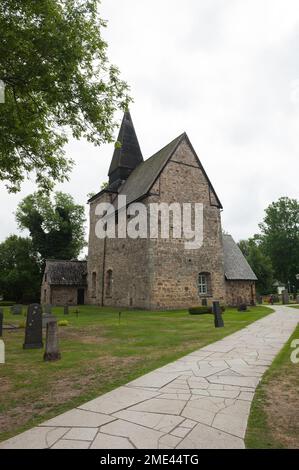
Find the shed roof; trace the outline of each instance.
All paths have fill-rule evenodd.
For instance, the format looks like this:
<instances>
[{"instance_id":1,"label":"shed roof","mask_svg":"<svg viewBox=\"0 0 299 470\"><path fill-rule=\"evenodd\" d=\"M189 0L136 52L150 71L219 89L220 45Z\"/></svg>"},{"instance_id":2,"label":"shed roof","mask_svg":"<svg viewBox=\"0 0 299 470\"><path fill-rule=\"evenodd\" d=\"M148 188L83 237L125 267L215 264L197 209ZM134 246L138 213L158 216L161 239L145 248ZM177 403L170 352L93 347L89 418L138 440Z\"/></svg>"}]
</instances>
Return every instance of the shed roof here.
<instances>
[{"instance_id":1,"label":"shed roof","mask_svg":"<svg viewBox=\"0 0 299 470\"><path fill-rule=\"evenodd\" d=\"M87 270L87 261L69 260L47 260L46 263L45 274L47 274L47 282L52 285L61 285L84 286L87 282L86 278Z\"/></svg>"},{"instance_id":2,"label":"shed roof","mask_svg":"<svg viewBox=\"0 0 299 470\"><path fill-rule=\"evenodd\" d=\"M224 268L225 276L227 280L257 280L256 276L243 254L238 245L236 244L231 235L223 235L224 262Z\"/></svg>"}]
</instances>

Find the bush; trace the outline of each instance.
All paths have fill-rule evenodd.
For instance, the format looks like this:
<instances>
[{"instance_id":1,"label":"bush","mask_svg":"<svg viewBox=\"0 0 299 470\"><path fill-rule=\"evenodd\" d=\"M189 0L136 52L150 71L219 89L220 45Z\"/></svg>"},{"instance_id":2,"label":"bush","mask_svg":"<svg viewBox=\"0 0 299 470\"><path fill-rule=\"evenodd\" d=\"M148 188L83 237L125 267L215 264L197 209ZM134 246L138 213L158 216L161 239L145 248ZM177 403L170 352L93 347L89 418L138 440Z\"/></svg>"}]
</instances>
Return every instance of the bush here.
<instances>
[{"instance_id":1,"label":"bush","mask_svg":"<svg viewBox=\"0 0 299 470\"><path fill-rule=\"evenodd\" d=\"M197 307L189 308L189 314L195 315L198 314L211 314L212 312L212 307L204 306L199 306Z\"/></svg>"},{"instance_id":2,"label":"bush","mask_svg":"<svg viewBox=\"0 0 299 470\"><path fill-rule=\"evenodd\" d=\"M26 320L21 320L18 325L19 328L25 328L26 324Z\"/></svg>"},{"instance_id":3,"label":"bush","mask_svg":"<svg viewBox=\"0 0 299 470\"><path fill-rule=\"evenodd\" d=\"M213 313L213 308L208 306L197 306L199 307L195 307L189 308L189 313L193 315L200 314L204 314ZM224 313L226 308L224 307L226 306L220 306L221 312L222 313Z\"/></svg>"},{"instance_id":4,"label":"bush","mask_svg":"<svg viewBox=\"0 0 299 470\"><path fill-rule=\"evenodd\" d=\"M58 322L58 326L68 326L69 324L68 320L61 320Z\"/></svg>"},{"instance_id":5,"label":"bush","mask_svg":"<svg viewBox=\"0 0 299 470\"><path fill-rule=\"evenodd\" d=\"M240 312L247 311L247 304L243 303L238 306L238 311Z\"/></svg>"}]
</instances>

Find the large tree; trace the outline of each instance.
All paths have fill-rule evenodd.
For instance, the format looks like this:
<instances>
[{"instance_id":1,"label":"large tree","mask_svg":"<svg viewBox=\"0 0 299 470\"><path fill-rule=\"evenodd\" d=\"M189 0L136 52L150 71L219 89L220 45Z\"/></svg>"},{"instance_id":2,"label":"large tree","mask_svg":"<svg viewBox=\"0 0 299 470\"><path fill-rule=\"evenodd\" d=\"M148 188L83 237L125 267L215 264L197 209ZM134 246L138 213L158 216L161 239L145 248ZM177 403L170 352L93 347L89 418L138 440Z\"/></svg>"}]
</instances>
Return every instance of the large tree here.
<instances>
[{"instance_id":1,"label":"large tree","mask_svg":"<svg viewBox=\"0 0 299 470\"><path fill-rule=\"evenodd\" d=\"M16 218L20 229L28 229L31 237L34 248L40 255L43 262L47 259L68 259L77 258L82 248L86 245L85 238L85 231L84 226L86 221L84 213L84 207L75 203L71 195L60 192L56 192L51 199L45 195L38 192L24 198L22 202L20 203L16 212Z\"/></svg>"},{"instance_id":2,"label":"large tree","mask_svg":"<svg viewBox=\"0 0 299 470\"><path fill-rule=\"evenodd\" d=\"M256 283L257 292L260 294L268 294L273 292L273 269L270 257L263 253L261 246L255 238L251 238L247 240L241 240L238 244L246 259L256 275L258 279Z\"/></svg>"},{"instance_id":3,"label":"large tree","mask_svg":"<svg viewBox=\"0 0 299 470\"><path fill-rule=\"evenodd\" d=\"M6 300L12 300L16 302L25 302L23 303L38 301L40 296L41 270L39 258L34 248L30 238L24 238L13 235L0 244L0 292Z\"/></svg>"},{"instance_id":4,"label":"large tree","mask_svg":"<svg viewBox=\"0 0 299 470\"><path fill-rule=\"evenodd\" d=\"M261 245L264 252L270 257L274 270L274 274L277 280L281 281L288 285L291 289L299 283L296 279L296 274L299 274L299 202L295 199L291 199L287 197L281 197L278 201L271 203L265 211L265 216L263 221L260 225L261 233Z\"/></svg>"},{"instance_id":5,"label":"large tree","mask_svg":"<svg viewBox=\"0 0 299 470\"><path fill-rule=\"evenodd\" d=\"M114 112L119 109L126 109L129 101L127 94L127 84L120 79L118 68L110 65L106 53L107 45L102 38L102 31L107 23L99 16L99 0L0 0L0 78L5 84L5 103L0 105L0 180L5 181L9 191L19 191L21 183L29 173L34 173L39 186L47 189L52 188L55 181L61 181L66 178L72 163L64 154L63 147L71 133L76 139L83 137L97 145L112 141L115 124Z\"/></svg>"}]
</instances>

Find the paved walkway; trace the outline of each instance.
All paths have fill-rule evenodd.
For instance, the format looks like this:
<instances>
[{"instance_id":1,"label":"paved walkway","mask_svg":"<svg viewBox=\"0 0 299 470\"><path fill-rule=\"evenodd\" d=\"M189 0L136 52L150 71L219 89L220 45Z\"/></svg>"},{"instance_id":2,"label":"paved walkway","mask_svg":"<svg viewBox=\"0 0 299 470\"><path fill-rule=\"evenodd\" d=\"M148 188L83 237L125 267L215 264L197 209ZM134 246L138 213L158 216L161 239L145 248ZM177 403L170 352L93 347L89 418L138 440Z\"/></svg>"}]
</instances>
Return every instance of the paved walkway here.
<instances>
[{"instance_id":1,"label":"paved walkway","mask_svg":"<svg viewBox=\"0 0 299 470\"><path fill-rule=\"evenodd\" d=\"M188 448L196 449L211 448L244 448L244 439L249 412L255 389L263 374L294 330L299 320L298 311L287 307L277 307L274 313L229 336L135 380L115 390L45 422L41 425L0 444L0 448L81 448L104 449L123 448L181 449Z\"/></svg>"}]
</instances>

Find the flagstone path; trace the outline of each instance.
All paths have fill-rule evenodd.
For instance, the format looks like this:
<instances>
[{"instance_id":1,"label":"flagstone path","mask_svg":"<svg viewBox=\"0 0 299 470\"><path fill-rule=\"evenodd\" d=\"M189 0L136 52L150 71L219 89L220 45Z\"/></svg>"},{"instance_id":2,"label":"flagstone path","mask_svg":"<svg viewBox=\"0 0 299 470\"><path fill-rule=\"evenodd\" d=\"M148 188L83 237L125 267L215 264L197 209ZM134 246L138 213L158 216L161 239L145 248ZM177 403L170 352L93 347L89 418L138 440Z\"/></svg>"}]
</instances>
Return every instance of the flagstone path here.
<instances>
[{"instance_id":1,"label":"flagstone path","mask_svg":"<svg viewBox=\"0 0 299 470\"><path fill-rule=\"evenodd\" d=\"M150 373L74 409L47 421L39 426L1 443L0 449L17 448L34 448L115 449L129 449L133 448L164 449L244 448L244 440L251 403L256 387L264 373L294 330L299 320L299 312L288 307L275 307L275 312L237 332Z\"/></svg>"}]
</instances>

